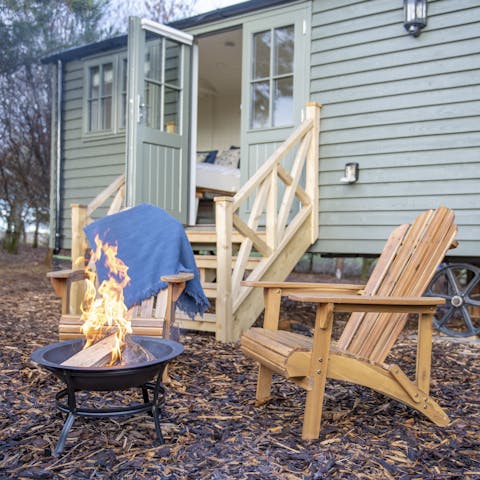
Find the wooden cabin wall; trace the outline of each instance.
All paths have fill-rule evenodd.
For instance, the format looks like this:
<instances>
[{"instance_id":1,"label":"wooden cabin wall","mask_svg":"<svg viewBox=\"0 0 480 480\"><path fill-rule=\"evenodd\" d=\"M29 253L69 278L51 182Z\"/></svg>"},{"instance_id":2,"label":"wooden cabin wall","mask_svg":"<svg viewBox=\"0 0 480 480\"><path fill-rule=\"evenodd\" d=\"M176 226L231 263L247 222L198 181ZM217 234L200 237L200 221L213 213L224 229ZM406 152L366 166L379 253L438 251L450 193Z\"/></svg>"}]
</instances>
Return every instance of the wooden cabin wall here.
<instances>
[{"instance_id":1,"label":"wooden cabin wall","mask_svg":"<svg viewBox=\"0 0 480 480\"><path fill-rule=\"evenodd\" d=\"M64 120L63 139L62 193L63 201L63 206L61 214L62 226L62 248L71 249L71 204L77 203L86 205L92 200L116 178L124 172L125 166L125 134L124 130L115 134L95 135L86 136L83 131L83 90L86 83L84 76L84 63L80 61L72 61L65 64L64 81L64 94L63 116ZM94 213L96 218L105 215L107 206Z\"/></svg>"},{"instance_id":2,"label":"wooden cabin wall","mask_svg":"<svg viewBox=\"0 0 480 480\"><path fill-rule=\"evenodd\" d=\"M310 98L323 104L320 140L320 203L319 208L320 238L311 250L326 253L378 253L392 227L415 217L416 212L443 204L455 210L458 224L460 245L452 254L479 257L478 240L480 236L480 121L480 4L477 0L428 1L428 25L417 39L409 36L404 29L402 2L387 0L352 1L348 0L313 0ZM347 162L358 162L360 167L359 183L343 186L339 181Z\"/></svg>"}]
</instances>

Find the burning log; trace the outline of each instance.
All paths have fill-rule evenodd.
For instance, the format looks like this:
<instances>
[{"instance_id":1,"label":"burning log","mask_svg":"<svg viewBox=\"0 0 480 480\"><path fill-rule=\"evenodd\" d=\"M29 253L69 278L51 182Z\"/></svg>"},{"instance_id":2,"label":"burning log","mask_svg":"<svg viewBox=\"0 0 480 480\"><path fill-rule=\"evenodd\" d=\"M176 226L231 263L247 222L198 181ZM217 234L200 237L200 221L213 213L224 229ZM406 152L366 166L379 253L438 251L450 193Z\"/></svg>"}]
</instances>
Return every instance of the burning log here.
<instances>
[{"instance_id":1,"label":"burning log","mask_svg":"<svg viewBox=\"0 0 480 480\"><path fill-rule=\"evenodd\" d=\"M127 334L125 347L122 354L122 365L130 365L140 363L150 362L156 358L151 352L142 345L135 341Z\"/></svg>"},{"instance_id":2,"label":"burning log","mask_svg":"<svg viewBox=\"0 0 480 480\"><path fill-rule=\"evenodd\" d=\"M110 361L112 352L116 344L117 340L116 335L112 334L84 349L78 352L62 363L63 366L76 367L98 367L105 366Z\"/></svg>"},{"instance_id":3,"label":"burning log","mask_svg":"<svg viewBox=\"0 0 480 480\"><path fill-rule=\"evenodd\" d=\"M126 342L122 352L122 362L111 366L112 351L116 345L117 339L114 333L88 347L81 350L60 364L63 366L74 367L96 367L132 365L151 361L155 359L154 355L141 345L133 340L130 336L126 336Z\"/></svg>"}]
</instances>

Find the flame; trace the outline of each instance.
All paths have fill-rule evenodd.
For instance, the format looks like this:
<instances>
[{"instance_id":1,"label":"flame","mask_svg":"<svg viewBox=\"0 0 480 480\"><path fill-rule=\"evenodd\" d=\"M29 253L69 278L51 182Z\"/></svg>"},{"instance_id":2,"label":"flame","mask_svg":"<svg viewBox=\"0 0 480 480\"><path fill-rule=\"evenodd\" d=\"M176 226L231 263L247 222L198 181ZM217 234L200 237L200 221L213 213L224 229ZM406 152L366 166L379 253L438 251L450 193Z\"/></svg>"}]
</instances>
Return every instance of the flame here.
<instances>
[{"instance_id":1,"label":"flame","mask_svg":"<svg viewBox=\"0 0 480 480\"><path fill-rule=\"evenodd\" d=\"M130 278L127 273L128 267L117 256L118 247L103 243L97 234L95 238L96 247L92 254L93 259L97 261L104 257L104 264L109 272L109 277L96 288L97 280L96 272L87 267L86 289L81 307L83 324L81 330L86 338L85 349L108 335L115 334L115 343L111 355L111 359L107 366L111 366L121 361L123 348L126 334L132 332L131 323L124 301L123 290L130 282Z\"/></svg>"}]
</instances>

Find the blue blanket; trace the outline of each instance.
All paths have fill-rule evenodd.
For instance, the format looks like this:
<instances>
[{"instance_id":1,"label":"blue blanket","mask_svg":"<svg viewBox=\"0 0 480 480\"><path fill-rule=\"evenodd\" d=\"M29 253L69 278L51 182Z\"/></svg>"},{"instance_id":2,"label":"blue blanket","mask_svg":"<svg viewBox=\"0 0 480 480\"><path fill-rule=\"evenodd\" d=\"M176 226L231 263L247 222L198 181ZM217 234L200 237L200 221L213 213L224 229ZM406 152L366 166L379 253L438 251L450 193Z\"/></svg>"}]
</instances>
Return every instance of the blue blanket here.
<instances>
[{"instance_id":1,"label":"blue blanket","mask_svg":"<svg viewBox=\"0 0 480 480\"><path fill-rule=\"evenodd\" d=\"M186 288L177 302L178 307L192 318L196 314L203 314L210 305L201 286L193 252L182 224L163 210L152 205L144 203L132 208L107 216L95 221L84 228L90 247L95 248L94 237L98 234L102 242L118 246L117 256L127 265L130 282L124 289L124 299L127 309L145 299L154 295L167 286L167 283L160 280L160 276L186 272L194 273L195 277L186 283ZM101 259L96 262L97 275L100 282L107 279L110 274L104 263L103 254Z\"/></svg>"}]
</instances>

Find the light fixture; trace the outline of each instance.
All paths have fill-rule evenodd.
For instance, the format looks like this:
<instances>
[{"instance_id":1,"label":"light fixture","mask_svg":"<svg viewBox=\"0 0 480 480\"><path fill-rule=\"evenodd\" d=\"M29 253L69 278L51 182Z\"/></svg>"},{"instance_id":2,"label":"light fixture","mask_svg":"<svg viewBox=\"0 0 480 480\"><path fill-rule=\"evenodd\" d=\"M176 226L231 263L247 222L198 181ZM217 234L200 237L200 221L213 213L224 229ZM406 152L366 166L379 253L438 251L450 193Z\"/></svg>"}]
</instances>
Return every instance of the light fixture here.
<instances>
[{"instance_id":1,"label":"light fixture","mask_svg":"<svg viewBox=\"0 0 480 480\"><path fill-rule=\"evenodd\" d=\"M340 180L341 183L348 184L352 184L358 181L359 175L359 164L355 162L350 162L352 163L346 163L345 165L344 176Z\"/></svg>"},{"instance_id":2,"label":"light fixture","mask_svg":"<svg viewBox=\"0 0 480 480\"><path fill-rule=\"evenodd\" d=\"M427 0L404 0L404 26L408 33L414 37L418 37L421 33L421 29L425 27L427 23Z\"/></svg>"}]
</instances>

